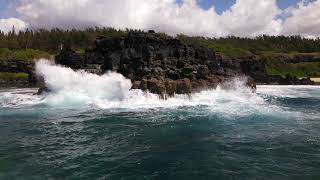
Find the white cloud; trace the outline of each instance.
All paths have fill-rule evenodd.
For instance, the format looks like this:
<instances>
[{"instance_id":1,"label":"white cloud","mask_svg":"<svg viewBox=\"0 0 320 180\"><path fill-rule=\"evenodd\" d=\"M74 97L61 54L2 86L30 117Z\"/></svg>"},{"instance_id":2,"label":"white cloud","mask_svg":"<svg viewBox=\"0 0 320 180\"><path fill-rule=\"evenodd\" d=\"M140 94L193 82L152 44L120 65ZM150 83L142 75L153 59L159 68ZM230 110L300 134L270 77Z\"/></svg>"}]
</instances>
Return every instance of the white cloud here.
<instances>
[{"instance_id":1,"label":"white cloud","mask_svg":"<svg viewBox=\"0 0 320 180\"><path fill-rule=\"evenodd\" d=\"M0 19L0 29L1 31L6 33L12 30L13 28L14 27L16 31L22 30L26 28L27 26L27 24L23 21L19 19L15 18L10 18L6 19Z\"/></svg>"},{"instance_id":2,"label":"white cloud","mask_svg":"<svg viewBox=\"0 0 320 180\"><path fill-rule=\"evenodd\" d=\"M296 34L305 36L310 37L319 37L320 35L320 0L308 3L305 1L300 2L297 7L293 7L286 10L286 15L288 16L283 25L283 29L282 34L289 35L296 35Z\"/></svg>"},{"instance_id":3,"label":"white cloud","mask_svg":"<svg viewBox=\"0 0 320 180\"><path fill-rule=\"evenodd\" d=\"M274 19L280 10L276 7L276 0L237 0L236 4L229 10L220 15L217 14L213 7L207 10L202 9L194 0L184 0L182 5L178 5L175 0L107 0L74 0L70 1L60 0L52 0L48 1L40 0L22 0L21 4L17 9L23 19L29 23L33 27L44 27L48 28L59 27L63 28L84 27L98 25L120 28L154 29L160 31L164 31L171 34L183 33L191 35L219 36L232 34L242 36L249 36L264 33L278 33L281 29L281 23Z\"/></svg>"},{"instance_id":4,"label":"white cloud","mask_svg":"<svg viewBox=\"0 0 320 180\"><path fill-rule=\"evenodd\" d=\"M291 7L284 11L279 9L275 0L236 0L236 2L231 8L220 15L215 11L215 7L205 10L200 7L195 0L183 0L182 4L177 4L175 0L20 0L17 11L21 19L28 23L31 28L80 28L92 26L105 26L117 28L131 28L148 30L153 29L171 34L183 33L189 35L220 36L232 35L241 36L254 36L262 34L276 35L285 34L301 34L307 36L320 36L320 0L307 4L301 2L297 8ZM289 17L286 19L279 18L280 15Z\"/></svg>"},{"instance_id":5,"label":"white cloud","mask_svg":"<svg viewBox=\"0 0 320 180\"><path fill-rule=\"evenodd\" d=\"M238 0L235 5L231 7L231 9L223 13L222 16L223 22L225 26L225 29L229 34L241 36L253 36L263 34L269 34L278 35L282 28L281 21L276 19L277 15L281 14L281 10L277 7L275 0Z\"/></svg>"}]
</instances>

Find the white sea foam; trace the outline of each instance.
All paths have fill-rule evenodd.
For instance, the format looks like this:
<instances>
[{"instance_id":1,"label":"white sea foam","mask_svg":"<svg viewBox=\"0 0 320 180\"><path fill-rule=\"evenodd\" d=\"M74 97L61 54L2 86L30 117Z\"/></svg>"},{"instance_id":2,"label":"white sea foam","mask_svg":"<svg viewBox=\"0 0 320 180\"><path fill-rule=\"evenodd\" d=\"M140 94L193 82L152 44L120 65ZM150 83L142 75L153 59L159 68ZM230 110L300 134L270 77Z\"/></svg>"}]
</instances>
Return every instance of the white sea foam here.
<instances>
[{"instance_id":1,"label":"white sea foam","mask_svg":"<svg viewBox=\"0 0 320 180\"><path fill-rule=\"evenodd\" d=\"M46 95L45 102L51 104L67 104L71 105L84 104L91 104L102 100L107 101L121 101L126 98L128 94L131 87L131 81L125 78L120 74L112 72L107 73L101 76L94 74L88 73L84 71L78 71L76 72L69 68L59 66L51 64L49 61L41 60L36 64L36 70L38 74L44 78L46 85L52 92Z\"/></svg>"},{"instance_id":2,"label":"white sea foam","mask_svg":"<svg viewBox=\"0 0 320 180\"><path fill-rule=\"evenodd\" d=\"M3 107L10 107L26 105L33 105L38 103L41 101L41 97L36 96L32 95L36 92L37 89L5 89L1 91L0 92L0 108Z\"/></svg>"},{"instance_id":3,"label":"white sea foam","mask_svg":"<svg viewBox=\"0 0 320 180\"><path fill-rule=\"evenodd\" d=\"M279 86L271 85L260 85L262 86L258 86L258 93L272 96L277 97L298 98L296 97L303 98L316 98L320 99L320 86L299 85L297 85Z\"/></svg>"},{"instance_id":4,"label":"white sea foam","mask_svg":"<svg viewBox=\"0 0 320 180\"><path fill-rule=\"evenodd\" d=\"M148 109L165 108L190 107L201 106L212 112L232 117L244 116L252 114L265 114L292 117L297 117L310 116L309 118L318 117L320 114L309 115L299 112L292 111L275 103L270 102L270 97L275 98L289 97L293 98L298 97L311 97L320 98L320 91L319 87L313 86L258 86L258 93L252 93L250 89L247 89L241 79L234 79L232 89L226 90L219 87L213 90L208 90L190 95L176 95L164 100L157 95L139 90L130 90L131 82L120 74L112 72L110 72L101 76L80 71L73 71L72 69L59 66L52 64L44 60L37 62L36 69L38 74L44 77L46 85L53 91L42 96L33 96L30 94L23 94L7 92L3 92L0 99L2 106L40 104L44 104L51 107L70 107L74 108L85 107L89 107L101 109L140 110Z\"/></svg>"},{"instance_id":5,"label":"white sea foam","mask_svg":"<svg viewBox=\"0 0 320 180\"><path fill-rule=\"evenodd\" d=\"M124 78L121 74L110 72L101 76L84 72L85 71L74 71L69 68L59 66L52 64L45 60L41 60L36 65L37 73L44 78L46 85L53 91L45 95L44 103L51 105L65 105L69 106L82 105L93 105L105 109L115 108L132 109L157 108L162 107L166 108L184 106L195 106L202 105L211 106L222 103L262 103L263 99L255 95L248 89L244 85L244 79L235 79L232 83L232 90L224 90L219 87L215 90L209 90L191 95L177 95L166 100L164 100L157 95L137 90L130 90L131 84L130 80Z\"/></svg>"}]
</instances>

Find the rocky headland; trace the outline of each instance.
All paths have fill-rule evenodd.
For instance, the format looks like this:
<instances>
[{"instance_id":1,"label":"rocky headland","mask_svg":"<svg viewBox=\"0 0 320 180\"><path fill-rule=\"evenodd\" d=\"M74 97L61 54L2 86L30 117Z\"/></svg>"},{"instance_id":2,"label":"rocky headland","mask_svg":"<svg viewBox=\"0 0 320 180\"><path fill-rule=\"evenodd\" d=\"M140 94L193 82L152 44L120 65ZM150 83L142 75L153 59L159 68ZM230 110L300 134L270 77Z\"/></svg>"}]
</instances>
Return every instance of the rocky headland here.
<instances>
[{"instance_id":1,"label":"rocky headland","mask_svg":"<svg viewBox=\"0 0 320 180\"><path fill-rule=\"evenodd\" d=\"M95 48L87 48L83 56L77 54L66 46L56 58L56 63L61 64L76 69L84 69L90 72L101 73L108 71L115 71L132 80L133 89L138 89L147 90L153 93L170 95L190 93L214 87L235 77L243 76L245 73L241 63L234 60L224 58L216 53L214 50L203 47L183 44L180 40L174 38L163 36L151 31L147 33L139 33L131 32L126 36L118 38L113 38L99 37L95 42ZM255 88L255 84L252 78L249 78L248 85Z\"/></svg>"},{"instance_id":2,"label":"rocky headland","mask_svg":"<svg viewBox=\"0 0 320 180\"><path fill-rule=\"evenodd\" d=\"M102 74L108 71L114 71L120 73L131 80L133 85L132 88L137 89L147 90L153 93L170 95L177 94L187 94L198 91L216 87L220 84L223 85L237 77L246 77L247 79L244 84L254 89L256 88L256 84L306 85L311 85L315 83L308 78L299 78L288 75L284 77L279 75L275 76L268 75L267 70L267 60L254 55L234 58L230 58L219 53L213 49L198 45L184 43L179 39L150 31L148 32L132 32L120 37L108 37L100 36L95 41L94 46L86 48L84 53L77 53L69 47L65 45L60 52L55 58L55 62L75 70L83 69L91 73ZM28 78L22 81L14 80L0 81L1 87L12 86L40 86L44 84L40 78L36 78L34 70L34 62L30 61L25 61L12 60L8 61L0 61L0 72L23 72L28 74ZM320 60L312 57L295 56L292 58L278 58L283 63L316 62Z\"/></svg>"},{"instance_id":3,"label":"rocky headland","mask_svg":"<svg viewBox=\"0 0 320 180\"><path fill-rule=\"evenodd\" d=\"M70 48L64 47L59 55L55 58L57 64L61 64L74 69L84 69L90 72L99 73L103 73L107 71L115 71L120 73L132 80L133 89L138 89L147 90L153 93L169 95L191 93L210 88L214 88L218 85L227 82L236 77L247 77L246 85L254 89L256 88L256 83L273 84L294 84L292 85L303 84L308 85L314 83L308 78L299 79L288 75L287 77L275 76L268 76L266 70L266 61L256 56L251 56L240 58L229 58L218 53L211 49L202 46L190 45L185 44L178 39L165 36L150 31L147 33L130 32L127 36L116 38L100 37L96 39L94 48L86 48L84 55L78 54Z\"/></svg>"}]
</instances>

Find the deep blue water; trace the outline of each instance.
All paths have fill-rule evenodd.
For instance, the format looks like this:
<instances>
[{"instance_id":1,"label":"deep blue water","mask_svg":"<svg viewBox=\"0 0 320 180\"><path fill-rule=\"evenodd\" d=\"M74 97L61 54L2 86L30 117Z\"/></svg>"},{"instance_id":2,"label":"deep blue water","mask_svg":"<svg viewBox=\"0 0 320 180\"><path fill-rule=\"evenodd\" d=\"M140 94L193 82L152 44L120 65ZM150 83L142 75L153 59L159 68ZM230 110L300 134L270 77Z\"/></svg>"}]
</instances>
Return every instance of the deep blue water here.
<instances>
[{"instance_id":1,"label":"deep blue water","mask_svg":"<svg viewBox=\"0 0 320 180\"><path fill-rule=\"evenodd\" d=\"M78 101L68 104L63 97L61 103L57 100L52 102L59 97L38 97L32 96L33 89L3 90L0 97L0 179L154 179L179 179L183 180L224 179L320 179L320 87L266 86L259 86L257 94L241 92L217 90L204 92L190 97L176 97L165 101L139 94L120 102L79 103Z\"/></svg>"}]
</instances>

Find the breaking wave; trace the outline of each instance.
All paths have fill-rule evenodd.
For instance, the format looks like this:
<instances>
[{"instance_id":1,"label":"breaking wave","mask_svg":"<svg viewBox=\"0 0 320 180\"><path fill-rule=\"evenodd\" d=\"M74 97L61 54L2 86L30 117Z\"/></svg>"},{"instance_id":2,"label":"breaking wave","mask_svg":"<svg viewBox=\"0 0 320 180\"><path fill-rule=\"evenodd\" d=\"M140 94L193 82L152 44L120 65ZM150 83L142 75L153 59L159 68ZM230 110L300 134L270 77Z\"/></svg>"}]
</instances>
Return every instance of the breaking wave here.
<instances>
[{"instance_id":1,"label":"breaking wave","mask_svg":"<svg viewBox=\"0 0 320 180\"><path fill-rule=\"evenodd\" d=\"M36 63L36 70L37 74L43 77L46 85L52 92L45 94L45 102L51 104L65 104L69 105L84 104L90 104L98 102L102 100L105 101L121 101L126 98L128 94L131 87L131 81L127 79L120 74L112 72L107 73L101 76L94 74L88 73L84 71L75 71L70 68L68 68L52 64L49 61L41 60Z\"/></svg>"},{"instance_id":2,"label":"breaking wave","mask_svg":"<svg viewBox=\"0 0 320 180\"><path fill-rule=\"evenodd\" d=\"M312 112L303 112L288 108L282 103L287 103L289 99L299 98L320 100L320 86L258 86L257 93L252 93L251 90L246 88L241 80L237 79L233 81L233 89L226 90L219 87L213 90L207 90L190 95L176 95L164 100L157 95L139 90L130 90L131 86L131 81L122 76L121 74L110 72L100 76L82 71L73 71L72 69L52 64L48 61L42 60L36 64L36 69L38 74L44 77L46 85L53 91L40 96L31 95L37 90L33 89L26 90L30 93L23 93L22 90L14 90L1 92L0 106L4 107L41 105L45 105L51 107L63 107L76 108L85 107L103 109L132 110L187 107L204 107L207 111L221 114L232 117L245 116L249 114L265 114L292 117L306 117L313 119L319 117L320 113L316 111Z\"/></svg>"},{"instance_id":3,"label":"breaking wave","mask_svg":"<svg viewBox=\"0 0 320 180\"><path fill-rule=\"evenodd\" d=\"M43 77L46 85L52 91L44 95L43 103L54 105L72 106L79 105L93 105L103 109L118 108L132 109L141 108L150 108L163 107L167 108L171 107L188 106L205 105L209 106L222 102L226 102L226 97L230 100L240 103L247 103L249 101L260 103L264 100L256 96L248 89L244 85L245 79L235 79L231 82L233 89L228 91L224 90L219 87L215 90L209 90L191 95L176 95L173 97L164 100L157 95L139 90L130 90L131 86L131 81L122 76L121 74L113 72L109 72L101 76L83 71L75 71L71 69L53 64L46 60L42 60L36 63L36 70L38 75Z\"/></svg>"}]
</instances>

